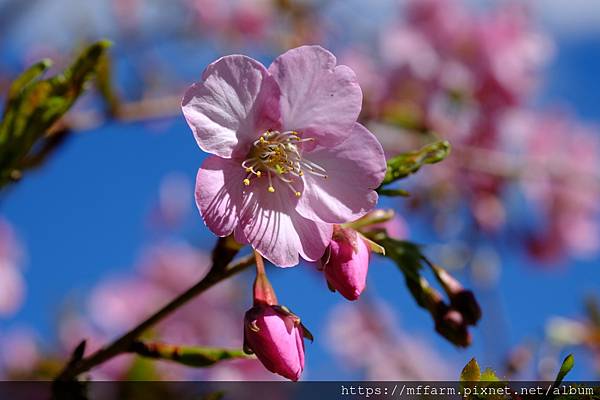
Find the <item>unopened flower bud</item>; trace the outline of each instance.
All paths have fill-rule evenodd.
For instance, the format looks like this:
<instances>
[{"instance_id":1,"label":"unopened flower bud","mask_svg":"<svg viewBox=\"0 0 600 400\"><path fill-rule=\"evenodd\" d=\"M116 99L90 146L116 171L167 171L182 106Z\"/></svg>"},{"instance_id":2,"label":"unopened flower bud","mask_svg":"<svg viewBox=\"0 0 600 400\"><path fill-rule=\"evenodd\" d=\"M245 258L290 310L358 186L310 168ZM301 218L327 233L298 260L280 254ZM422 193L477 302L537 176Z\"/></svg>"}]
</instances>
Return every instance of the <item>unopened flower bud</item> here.
<instances>
[{"instance_id":1,"label":"unopened flower bud","mask_svg":"<svg viewBox=\"0 0 600 400\"><path fill-rule=\"evenodd\" d=\"M441 268L432 264L436 275L448 296L452 307L461 313L467 325L475 325L481 317L482 313L479 305L472 291L465 289L458 280L453 277L448 272Z\"/></svg>"},{"instance_id":2,"label":"unopened flower bud","mask_svg":"<svg viewBox=\"0 0 600 400\"><path fill-rule=\"evenodd\" d=\"M434 317L435 319L435 330L444 337L454 344L460 347L468 347L471 343L472 338L468 330L468 327L462 315L458 310L445 306L440 308Z\"/></svg>"},{"instance_id":3,"label":"unopened flower bud","mask_svg":"<svg viewBox=\"0 0 600 400\"><path fill-rule=\"evenodd\" d=\"M442 336L457 346L466 347L470 345L472 339L468 329L468 324L464 316L461 311L446 303L439 292L430 286L422 276L419 280L407 280L408 287L418 304L429 311L435 323L435 330Z\"/></svg>"},{"instance_id":4,"label":"unopened flower bud","mask_svg":"<svg viewBox=\"0 0 600 400\"><path fill-rule=\"evenodd\" d=\"M328 248L321 262L323 270L329 286L334 290L336 290L347 299L352 301L357 299L365 288L370 256L370 250L369 245L363 237L356 231L350 228L345 228L335 225L333 236Z\"/></svg>"},{"instance_id":5,"label":"unopened flower bud","mask_svg":"<svg viewBox=\"0 0 600 400\"><path fill-rule=\"evenodd\" d=\"M244 326L244 350L249 353L254 353L266 368L270 371L293 381L298 381L304 368L304 337L312 339L311 335L301 323L299 318L284 307L275 305L257 305L246 312Z\"/></svg>"},{"instance_id":6,"label":"unopened flower bud","mask_svg":"<svg viewBox=\"0 0 600 400\"><path fill-rule=\"evenodd\" d=\"M466 324L471 325L475 325L480 319L482 315L481 309L472 291L468 290L462 290L450 297L452 307L459 311L462 315L464 319Z\"/></svg>"}]
</instances>

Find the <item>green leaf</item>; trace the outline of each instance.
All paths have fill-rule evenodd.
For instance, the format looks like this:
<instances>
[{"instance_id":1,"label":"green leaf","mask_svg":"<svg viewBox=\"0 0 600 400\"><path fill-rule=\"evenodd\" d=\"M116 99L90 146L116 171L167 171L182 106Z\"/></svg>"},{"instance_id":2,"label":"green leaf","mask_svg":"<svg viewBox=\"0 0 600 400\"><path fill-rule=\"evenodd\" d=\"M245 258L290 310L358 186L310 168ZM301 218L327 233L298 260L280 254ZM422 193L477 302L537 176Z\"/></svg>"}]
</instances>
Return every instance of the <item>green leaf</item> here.
<instances>
[{"instance_id":1,"label":"green leaf","mask_svg":"<svg viewBox=\"0 0 600 400\"><path fill-rule=\"evenodd\" d=\"M3 156L2 151L4 148L3 144L8 142L13 132L9 128L13 126L14 121L17 115L14 111L20 100L20 96L24 88L28 86L31 82L43 74L51 65L51 60L43 60L30 67L17 77L10 86L5 105L3 114L3 118L0 124L0 156Z\"/></svg>"},{"instance_id":2,"label":"green leaf","mask_svg":"<svg viewBox=\"0 0 600 400\"><path fill-rule=\"evenodd\" d=\"M243 359L252 358L240 349L216 348L211 347L181 346L162 343L150 343L138 341L133 344L132 351L142 356L152 358L171 361L193 367L207 367L224 360L235 359Z\"/></svg>"},{"instance_id":3,"label":"green leaf","mask_svg":"<svg viewBox=\"0 0 600 400\"><path fill-rule=\"evenodd\" d=\"M125 375L125 379L131 381L147 381L160 380L160 375L156 368L156 364L153 360L145 358L140 357L136 357L131 364Z\"/></svg>"},{"instance_id":4,"label":"green leaf","mask_svg":"<svg viewBox=\"0 0 600 400\"><path fill-rule=\"evenodd\" d=\"M418 171L424 164L433 164L441 161L449 155L451 147L449 141L439 141L427 145L416 151L398 155L388 160L386 174L381 186L389 184L397 180L402 179Z\"/></svg>"},{"instance_id":5,"label":"green leaf","mask_svg":"<svg viewBox=\"0 0 600 400\"><path fill-rule=\"evenodd\" d=\"M569 354L564 360L558 373L554 385L557 386L562 382L565 377L571 370L574 366L574 358L572 354Z\"/></svg>"},{"instance_id":6,"label":"green leaf","mask_svg":"<svg viewBox=\"0 0 600 400\"><path fill-rule=\"evenodd\" d=\"M193 347L181 347L179 355L175 356L172 360L189 366L198 367L204 367L212 365L220 361L238 358L248 358L248 356L240 349L211 348Z\"/></svg>"},{"instance_id":7,"label":"green leaf","mask_svg":"<svg viewBox=\"0 0 600 400\"><path fill-rule=\"evenodd\" d=\"M393 197L409 197L411 193L407 191L402 189L388 189L380 188L376 191L380 194L378 195Z\"/></svg>"},{"instance_id":8,"label":"green leaf","mask_svg":"<svg viewBox=\"0 0 600 400\"><path fill-rule=\"evenodd\" d=\"M28 162L27 157L39 147L44 147L47 133L54 125L72 106L86 88L88 81L95 76L100 62L111 43L104 41L100 41L86 48L72 64L60 74L46 79L36 80L50 65L49 60L44 60L32 66L17 78L13 83L9 91L2 121L0 123L0 187L5 185L17 176L20 176L22 170L36 164Z\"/></svg>"},{"instance_id":9,"label":"green leaf","mask_svg":"<svg viewBox=\"0 0 600 400\"><path fill-rule=\"evenodd\" d=\"M500 380L495 373L491 368L486 368L481 375L480 380L484 382L499 382Z\"/></svg>"},{"instance_id":10,"label":"green leaf","mask_svg":"<svg viewBox=\"0 0 600 400\"><path fill-rule=\"evenodd\" d=\"M460 382L475 382L480 381L481 375L480 368L475 358L472 358L469 362L463 369L460 376Z\"/></svg>"},{"instance_id":11,"label":"green leaf","mask_svg":"<svg viewBox=\"0 0 600 400\"><path fill-rule=\"evenodd\" d=\"M375 237L374 241L382 246L385 250L385 255L393 260L405 275L415 280L420 278L419 272L422 268L421 259L421 251L419 246L411 242L395 239L386 236L378 240Z\"/></svg>"},{"instance_id":12,"label":"green leaf","mask_svg":"<svg viewBox=\"0 0 600 400\"><path fill-rule=\"evenodd\" d=\"M52 61L49 59L44 59L34 64L26 70L14 80L10 86L8 94L7 104L9 104L11 100L16 98L25 86L26 86L30 83L35 79L41 76L46 70L52 66Z\"/></svg>"},{"instance_id":13,"label":"green leaf","mask_svg":"<svg viewBox=\"0 0 600 400\"><path fill-rule=\"evenodd\" d=\"M97 70L96 85L106 105L107 111L110 116L117 116L120 106L120 100L113 85L112 70L111 59L106 55L105 55L99 59Z\"/></svg>"}]
</instances>

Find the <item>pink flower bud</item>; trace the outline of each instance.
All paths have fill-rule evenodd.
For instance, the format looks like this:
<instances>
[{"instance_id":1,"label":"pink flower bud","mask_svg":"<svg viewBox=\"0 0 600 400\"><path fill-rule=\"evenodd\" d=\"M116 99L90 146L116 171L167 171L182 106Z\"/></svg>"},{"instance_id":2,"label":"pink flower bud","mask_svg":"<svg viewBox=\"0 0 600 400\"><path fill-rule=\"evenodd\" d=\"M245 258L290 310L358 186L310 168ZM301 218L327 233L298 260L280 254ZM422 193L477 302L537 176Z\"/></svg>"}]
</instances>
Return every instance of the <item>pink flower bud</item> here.
<instances>
[{"instance_id":1,"label":"pink flower bud","mask_svg":"<svg viewBox=\"0 0 600 400\"><path fill-rule=\"evenodd\" d=\"M262 304L253 307L245 314L244 333L244 348L246 352L255 354L265 367L270 371L293 381L298 381L304 368L304 342L302 338L306 337L312 340L312 336L301 323L299 318L284 307L275 305L270 306Z\"/></svg>"},{"instance_id":2,"label":"pink flower bud","mask_svg":"<svg viewBox=\"0 0 600 400\"><path fill-rule=\"evenodd\" d=\"M324 274L331 289L336 290L347 299L352 301L357 299L365 288L370 256L370 250L369 246L359 233L352 229L335 226L333 236L322 262Z\"/></svg>"}]
</instances>

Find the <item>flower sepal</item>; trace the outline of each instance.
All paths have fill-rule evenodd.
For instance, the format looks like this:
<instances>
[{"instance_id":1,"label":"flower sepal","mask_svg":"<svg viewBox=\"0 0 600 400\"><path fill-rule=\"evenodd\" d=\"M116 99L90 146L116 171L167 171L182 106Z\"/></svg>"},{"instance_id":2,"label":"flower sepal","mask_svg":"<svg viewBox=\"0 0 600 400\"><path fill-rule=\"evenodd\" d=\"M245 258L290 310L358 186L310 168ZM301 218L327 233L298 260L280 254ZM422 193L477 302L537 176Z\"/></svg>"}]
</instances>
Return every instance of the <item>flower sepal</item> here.
<instances>
[{"instance_id":1,"label":"flower sepal","mask_svg":"<svg viewBox=\"0 0 600 400\"><path fill-rule=\"evenodd\" d=\"M271 307L281 315L285 317L291 317L294 322L295 326L302 328L303 337L314 343L314 337L312 333L306 327L301 321L300 317L293 313L290 309L285 306L281 305L275 305Z\"/></svg>"}]
</instances>

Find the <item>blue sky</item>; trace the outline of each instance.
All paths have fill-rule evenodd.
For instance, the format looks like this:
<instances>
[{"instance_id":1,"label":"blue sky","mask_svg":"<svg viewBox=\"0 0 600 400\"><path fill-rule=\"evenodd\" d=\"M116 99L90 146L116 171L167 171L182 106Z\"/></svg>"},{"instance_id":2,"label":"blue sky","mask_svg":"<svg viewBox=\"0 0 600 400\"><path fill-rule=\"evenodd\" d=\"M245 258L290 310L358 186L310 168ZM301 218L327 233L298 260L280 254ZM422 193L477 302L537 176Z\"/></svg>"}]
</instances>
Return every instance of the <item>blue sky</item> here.
<instances>
[{"instance_id":1,"label":"blue sky","mask_svg":"<svg viewBox=\"0 0 600 400\"><path fill-rule=\"evenodd\" d=\"M29 174L1 198L0 211L16 228L27 250L28 258L26 274L28 295L24 308L13 318L0 321L0 331L16 325L32 325L45 336L52 336L54 319L67 293L83 293L103 277L115 272L130 269L142 248L152 237L145 226L147 213L157 197L159 184L166 175L177 172L193 180L203 158L182 116L161 121L152 127L141 123L118 124L112 123L76 135L39 171ZM411 333L430 339L435 347L460 369L473 355L494 366L499 360L487 355L486 346L506 348L530 338L541 337L546 319L553 315L571 316L581 314L583 296L589 292L600 293L600 272L595 261L574 262L566 268L544 270L528 265L527 259L508 244L500 242L497 246L502 259L503 267L499 293L479 293L484 305L499 302L500 317L511 321L499 332L492 322L495 315L485 315L481 327L476 329L473 348L457 350L434 334L429 316L417 308L405 289L400 273L388 262L374 262L370 269L369 288L394 306L404 329ZM536 101L541 104L558 103L568 104L575 113L588 121L599 122L600 82L596 77L600 67L600 38L594 31L578 34L556 27L558 53L547 74L545 88ZM309 265L273 273L273 281L281 300L301 316L316 336L316 342L308 347L307 379L344 379L358 377L346 370L328 353L324 343L324 331L330 307L344 300L328 291L318 275L308 271ZM189 45L162 48L161 55L174 60L178 72L191 82L216 55L214 50L197 50L189 57ZM32 35L28 28L16 29L0 43L3 62L18 64L19 48ZM185 236L205 240L207 251L212 237L193 208L185 225ZM409 218L414 240L428 245L437 241L418 218ZM127 86L133 74L116 42L115 53L125 61L118 61L119 81ZM572 378L591 378L590 365L579 361Z\"/></svg>"}]
</instances>

